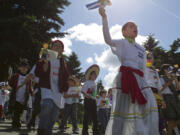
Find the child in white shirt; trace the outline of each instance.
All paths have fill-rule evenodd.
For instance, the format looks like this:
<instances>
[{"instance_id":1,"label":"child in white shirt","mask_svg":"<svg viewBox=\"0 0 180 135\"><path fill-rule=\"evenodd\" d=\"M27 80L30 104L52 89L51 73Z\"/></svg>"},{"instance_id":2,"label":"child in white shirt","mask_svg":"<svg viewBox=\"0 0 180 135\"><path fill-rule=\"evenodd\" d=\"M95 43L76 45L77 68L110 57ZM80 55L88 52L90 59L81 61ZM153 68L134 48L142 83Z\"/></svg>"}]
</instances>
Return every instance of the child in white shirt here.
<instances>
[{"instance_id":1,"label":"child in white shirt","mask_svg":"<svg viewBox=\"0 0 180 135\"><path fill-rule=\"evenodd\" d=\"M33 94L32 83L32 78L29 77L28 74L30 68L27 59L23 59L20 63L18 69L19 71L20 72L12 76L10 80L9 79L9 84L12 89L11 91L9 104L9 108L12 112L13 113L13 117L12 128L20 128L21 126L20 119L23 112L23 110L27 108L28 100L29 100L29 96L31 93L31 95Z\"/></svg>"},{"instance_id":2,"label":"child in white shirt","mask_svg":"<svg viewBox=\"0 0 180 135\"><path fill-rule=\"evenodd\" d=\"M97 117L97 113L96 96L96 83L94 82L96 79L98 75L99 71L99 67L97 65L93 65L86 71L85 76L86 80L87 80L82 87L82 92L85 98L84 101L84 115L83 126L82 135L88 135L88 125L90 120L92 120L93 124L93 135L99 135L98 126Z\"/></svg>"},{"instance_id":3,"label":"child in white shirt","mask_svg":"<svg viewBox=\"0 0 180 135\"><path fill-rule=\"evenodd\" d=\"M100 125L101 131L104 135L105 132L109 117L108 119L108 112L109 100L110 99L106 98L107 91L103 90L101 91L100 92L100 97L97 102L98 112L98 118Z\"/></svg>"},{"instance_id":4,"label":"child in white shirt","mask_svg":"<svg viewBox=\"0 0 180 135\"><path fill-rule=\"evenodd\" d=\"M68 81L69 87L68 91L65 94L64 92L65 103L64 112L61 125L60 124L60 128L61 132L64 132L65 129L64 128L65 125L69 116L71 116L72 120L73 130L73 134L80 134L78 133L77 118L78 104L80 96L80 91L78 86L79 84L79 82L77 78L73 76L71 76Z\"/></svg>"}]
</instances>

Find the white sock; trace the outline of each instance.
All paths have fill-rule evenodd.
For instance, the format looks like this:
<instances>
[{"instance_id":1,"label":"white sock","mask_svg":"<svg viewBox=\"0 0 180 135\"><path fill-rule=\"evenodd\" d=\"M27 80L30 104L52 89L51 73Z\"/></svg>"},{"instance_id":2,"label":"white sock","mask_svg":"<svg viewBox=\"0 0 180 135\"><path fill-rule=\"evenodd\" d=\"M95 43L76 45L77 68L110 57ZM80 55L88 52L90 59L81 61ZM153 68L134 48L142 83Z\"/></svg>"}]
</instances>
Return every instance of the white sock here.
<instances>
[{"instance_id":1,"label":"white sock","mask_svg":"<svg viewBox=\"0 0 180 135\"><path fill-rule=\"evenodd\" d=\"M176 135L180 135L179 132L178 127L177 129L177 125L174 129Z\"/></svg>"}]
</instances>

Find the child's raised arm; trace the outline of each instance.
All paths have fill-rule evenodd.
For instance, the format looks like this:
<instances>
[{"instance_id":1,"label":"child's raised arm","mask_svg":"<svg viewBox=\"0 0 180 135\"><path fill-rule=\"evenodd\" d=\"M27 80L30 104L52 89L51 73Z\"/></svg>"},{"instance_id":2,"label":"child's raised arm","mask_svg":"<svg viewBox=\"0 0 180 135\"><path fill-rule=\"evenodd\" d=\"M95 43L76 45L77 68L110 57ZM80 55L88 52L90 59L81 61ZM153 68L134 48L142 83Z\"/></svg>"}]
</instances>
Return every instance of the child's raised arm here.
<instances>
[{"instance_id":1,"label":"child's raised arm","mask_svg":"<svg viewBox=\"0 0 180 135\"><path fill-rule=\"evenodd\" d=\"M105 11L105 9L103 8L99 8L99 14L100 14L102 18L103 30L104 39L107 44L111 46L115 46L111 38L109 31L108 23L107 18Z\"/></svg>"}]
</instances>

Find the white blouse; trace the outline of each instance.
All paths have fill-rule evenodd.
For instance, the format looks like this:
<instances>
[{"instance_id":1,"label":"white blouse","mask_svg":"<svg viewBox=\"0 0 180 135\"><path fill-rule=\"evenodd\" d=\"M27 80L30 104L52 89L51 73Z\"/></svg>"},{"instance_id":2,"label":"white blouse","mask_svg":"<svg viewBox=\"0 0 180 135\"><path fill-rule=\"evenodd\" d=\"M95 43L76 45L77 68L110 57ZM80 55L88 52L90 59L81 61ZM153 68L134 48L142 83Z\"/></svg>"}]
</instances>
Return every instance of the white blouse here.
<instances>
[{"instance_id":1,"label":"white blouse","mask_svg":"<svg viewBox=\"0 0 180 135\"><path fill-rule=\"evenodd\" d=\"M24 85L18 89L16 93L16 101L17 101L22 104L24 104L25 99L26 85ZM22 84L26 78L26 76L19 75L18 82L18 86Z\"/></svg>"},{"instance_id":2,"label":"white blouse","mask_svg":"<svg viewBox=\"0 0 180 135\"><path fill-rule=\"evenodd\" d=\"M87 80L82 87L81 91L89 95L87 92L88 92L88 89L90 89L91 93L94 93L96 90L96 83L95 82L91 80ZM95 97L91 98L94 99L95 99Z\"/></svg>"},{"instance_id":3,"label":"white blouse","mask_svg":"<svg viewBox=\"0 0 180 135\"><path fill-rule=\"evenodd\" d=\"M171 90L170 91L169 87L165 88L161 93L164 94L173 94ZM160 78L162 85L166 84L165 83L165 82L163 78Z\"/></svg>"},{"instance_id":4,"label":"white blouse","mask_svg":"<svg viewBox=\"0 0 180 135\"><path fill-rule=\"evenodd\" d=\"M141 70L141 71L145 73L146 56L145 49L141 46L135 42L133 45L130 44L127 39L112 40L109 31L107 19L104 18L103 21L103 31L105 42L111 46L112 51L118 58L121 63L122 66L126 66Z\"/></svg>"},{"instance_id":5,"label":"white blouse","mask_svg":"<svg viewBox=\"0 0 180 135\"><path fill-rule=\"evenodd\" d=\"M162 86L159 76L158 72L150 68L146 68L145 72L146 70L145 74L145 78L148 84L148 86L155 88L158 90L159 90L163 87Z\"/></svg>"},{"instance_id":6,"label":"white blouse","mask_svg":"<svg viewBox=\"0 0 180 135\"><path fill-rule=\"evenodd\" d=\"M68 91L66 92L69 94L78 94L80 97L80 92L78 87L69 87ZM70 97L72 98L68 97L70 98L65 98L65 103L69 104L78 103L79 101L79 99L78 98L74 98Z\"/></svg>"}]
</instances>

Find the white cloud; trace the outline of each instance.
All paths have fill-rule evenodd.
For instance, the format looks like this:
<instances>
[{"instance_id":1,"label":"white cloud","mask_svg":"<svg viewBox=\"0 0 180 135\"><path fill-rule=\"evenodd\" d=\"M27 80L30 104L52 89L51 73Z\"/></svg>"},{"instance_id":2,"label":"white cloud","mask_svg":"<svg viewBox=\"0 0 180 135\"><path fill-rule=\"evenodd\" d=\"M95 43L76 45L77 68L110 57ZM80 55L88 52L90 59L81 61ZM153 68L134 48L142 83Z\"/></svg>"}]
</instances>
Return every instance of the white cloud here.
<instances>
[{"instance_id":1,"label":"white cloud","mask_svg":"<svg viewBox=\"0 0 180 135\"><path fill-rule=\"evenodd\" d=\"M105 44L102 31L102 25L99 25L95 23L92 23L87 25L83 24L79 24L74 26L66 31L66 32L71 33L67 36L66 37L67 39L72 40L72 39L84 42L91 45L103 45ZM121 33L122 26L117 24L110 28L110 32L112 39L119 39L123 38L122 31ZM146 40L146 36L138 35L136 39L137 43L141 44Z\"/></svg>"},{"instance_id":2,"label":"white cloud","mask_svg":"<svg viewBox=\"0 0 180 135\"><path fill-rule=\"evenodd\" d=\"M92 57L88 57L86 60L87 63L90 64L94 63L94 61Z\"/></svg>"},{"instance_id":3,"label":"white cloud","mask_svg":"<svg viewBox=\"0 0 180 135\"><path fill-rule=\"evenodd\" d=\"M68 34L69 33L71 34L67 36L67 38L76 40L81 41L82 41L89 44L94 45L98 44L99 45L103 45L104 43L103 35L102 33L102 29L101 25L99 25L95 23L92 23L87 25L83 24L79 24L67 30Z\"/></svg>"},{"instance_id":4,"label":"white cloud","mask_svg":"<svg viewBox=\"0 0 180 135\"><path fill-rule=\"evenodd\" d=\"M116 74L118 73L118 70L121 64L120 63L117 57L118 56L116 56L112 53L111 49L109 49L105 50L99 57L96 53L95 56L95 60L100 67L103 68L108 71L108 75L107 73L104 77L104 84L106 89L110 88L111 86L112 88L112 84Z\"/></svg>"},{"instance_id":5,"label":"white cloud","mask_svg":"<svg viewBox=\"0 0 180 135\"><path fill-rule=\"evenodd\" d=\"M104 83L105 87L105 89L113 88L112 87L112 85L115 77L117 73L116 71L112 72L113 71L109 71L109 72L106 76L105 74L104 81L105 85Z\"/></svg>"},{"instance_id":6,"label":"white cloud","mask_svg":"<svg viewBox=\"0 0 180 135\"><path fill-rule=\"evenodd\" d=\"M100 65L100 67L109 69L110 70L116 68L118 66L120 66L120 63L117 57L118 56L116 56L112 53L111 49L109 49L105 50L99 57L96 53L95 55L95 59L98 65Z\"/></svg>"},{"instance_id":7,"label":"white cloud","mask_svg":"<svg viewBox=\"0 0 180 135\"><path fill-rule=\"evenodd\" d=\"M147 40L147 36L144 36L138 35L136 39L137 40L135 41L141 45Z\"/></svg>"}]
</instances>

